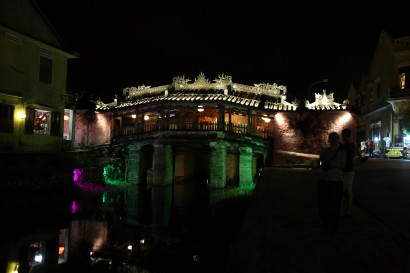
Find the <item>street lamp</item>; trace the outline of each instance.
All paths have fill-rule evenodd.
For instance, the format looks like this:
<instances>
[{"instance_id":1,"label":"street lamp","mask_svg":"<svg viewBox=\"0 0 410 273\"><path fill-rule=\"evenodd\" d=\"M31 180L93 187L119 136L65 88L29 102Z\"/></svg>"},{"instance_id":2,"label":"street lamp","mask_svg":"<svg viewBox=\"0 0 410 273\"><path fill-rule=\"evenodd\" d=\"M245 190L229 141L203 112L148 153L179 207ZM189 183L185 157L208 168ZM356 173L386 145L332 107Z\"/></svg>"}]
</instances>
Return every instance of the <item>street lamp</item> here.
<instances>
[{"instance_id":1,"label":"street lamp","mask_svg":"<svg viewBox=\"0 0 410 273\"><path fill-rule=\"evenodd\" d=\"M311 87L319 83L324 83L328 82L328 79L322 79L322 80L311 83L308 88L308 102L310 102L309 97L310 99L310 91Z\"/></svg>"}]
</instances>

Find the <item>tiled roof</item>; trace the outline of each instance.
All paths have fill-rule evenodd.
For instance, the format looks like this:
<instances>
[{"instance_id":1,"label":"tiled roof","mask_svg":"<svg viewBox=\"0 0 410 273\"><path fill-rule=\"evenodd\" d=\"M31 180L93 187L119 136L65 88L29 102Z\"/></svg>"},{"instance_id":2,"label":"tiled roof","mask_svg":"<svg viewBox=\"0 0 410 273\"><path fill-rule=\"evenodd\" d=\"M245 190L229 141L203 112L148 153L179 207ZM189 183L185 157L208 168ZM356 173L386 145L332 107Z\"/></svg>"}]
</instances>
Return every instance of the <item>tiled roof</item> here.
<instances>
[{"instance_id":1,"label":"tiled roof","mask_svg":"<svg viewBox=\"0 0 410 273\"><path fill-rule=\"evenodd\" d=\"M221 74L212 84L202 72L192 84L185 76L174 77L172 84L154 87L148 86L143 86L124 88L123 93L125 97L125 101L118 103L117 102L105 104L100 101L97 104L96 109L106 110L130 108L149 104L157 102L194 103L206 104L206 102L238 104L250 108L255 108L264 110L285 111L296 111L299 106L299 102L287 102L286 97L287 87L282 85L261 83L253 86L233 83L231 77ZM322 94L316 94L316 100L312 103L306 101L305 107L312 110L341 110L346 109L347 101L342 104L334 102L333 97L333 93L327 95L325 89Z\"/></svg>"},{"instance_id":2,"label":"tiled roof","mask_svg":"<svg viewBox=\"0 0 410 273\"><path fill-rule=\"evenodd\" d=\"M129 99L114 107L115 109L131 107L151 103L168 101L169 102L223 102L241 105L249 107L275 110L292 111L296 111L297 106L293 104L285 102L281 102L281 100L276 97L268 97L264 95L244 92L233 92L230 94L225 94L220 90L205 90L208 92L193 92L188 90L183 92L178 92L166 95L164 94L153 96Z\"/></svg>"},{"instance_id":3,"label":"tiled roof","mask_svg":"<svg viewBox=\"0 0 410 273\"><path fill-rule=\"evenodd\" d=\"M285 101L286 97L286 87L282 85L272 84L254 84L254 86L233 83L231 77L222 74L211 83L201 72L192 84L185 76L174 77L172 84L156 87L144 86L125 88L122 92L127 99L113 108L118 109L132 107L151 103L168 101L169 102L192 102L196 103L217 102L223 102L240 105L253 108L288 111L295 111L298 106L296 103L290 103Z\"/></svg>"}]
</instances>

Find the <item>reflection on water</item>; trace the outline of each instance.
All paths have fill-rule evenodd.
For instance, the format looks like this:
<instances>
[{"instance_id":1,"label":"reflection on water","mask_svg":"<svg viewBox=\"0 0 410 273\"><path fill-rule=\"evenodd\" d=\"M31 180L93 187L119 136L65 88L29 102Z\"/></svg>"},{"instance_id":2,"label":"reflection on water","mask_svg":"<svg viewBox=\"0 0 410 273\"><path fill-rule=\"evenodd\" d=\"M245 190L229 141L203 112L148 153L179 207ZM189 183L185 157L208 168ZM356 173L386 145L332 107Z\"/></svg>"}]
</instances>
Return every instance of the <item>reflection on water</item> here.
<instances>
[{"instance_id":1,"label":"reflection on water","mask_svg":"<svg viewBox=\"0 0 410 273\"><path fill-rule=\"evenodd\" d=\"M80 179L83 175L77 171L73 178L78 190L70 193L71 202L67 205L72 214L68 217L66 226L59 226L60 231L59 246L64 247L65 252L60 255L60 262L84 264L91 262L98 263L99 267L108 267L117 272L134 267L143 268L149 272L172 272L186 270L193 272L223 272L223 266L235 241L244 214L248 204L252 189L240 189L236 188L212 190L202 180L183 181L170 186L140 186L130 189L108 185L91 183Z\"/></svg>"}]
</instances>

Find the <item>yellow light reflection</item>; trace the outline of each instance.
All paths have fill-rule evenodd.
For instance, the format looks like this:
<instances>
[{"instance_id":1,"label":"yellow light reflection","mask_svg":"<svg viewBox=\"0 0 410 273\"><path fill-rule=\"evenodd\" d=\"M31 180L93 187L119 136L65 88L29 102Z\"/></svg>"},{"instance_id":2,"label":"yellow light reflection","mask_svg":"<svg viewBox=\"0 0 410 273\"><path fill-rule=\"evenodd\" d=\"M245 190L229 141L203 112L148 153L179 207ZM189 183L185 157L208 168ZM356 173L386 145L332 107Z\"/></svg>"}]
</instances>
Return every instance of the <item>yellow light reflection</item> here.
<instances>
[{"instance_id":1,"label":"yellow light reflection","mask_svg":"<svg viewBox=\"0 0 410 273\"><path fill-rule=\"evenodd\" d=\"M26 118L26 114L24 112L20 112L19 111L18 116L20 119L25 119Z\"/></svg>"},{"instance_id":2,"label":"yellow light reflection","mask_svg":"<svg viewBox=\"0 0 410 273\"><path fill-rule=\"evenodd\" d=\"M7 268L6 273L18 273L19 267L19 263L17 262L9 262Z\"/></svg>"}]
</instances>

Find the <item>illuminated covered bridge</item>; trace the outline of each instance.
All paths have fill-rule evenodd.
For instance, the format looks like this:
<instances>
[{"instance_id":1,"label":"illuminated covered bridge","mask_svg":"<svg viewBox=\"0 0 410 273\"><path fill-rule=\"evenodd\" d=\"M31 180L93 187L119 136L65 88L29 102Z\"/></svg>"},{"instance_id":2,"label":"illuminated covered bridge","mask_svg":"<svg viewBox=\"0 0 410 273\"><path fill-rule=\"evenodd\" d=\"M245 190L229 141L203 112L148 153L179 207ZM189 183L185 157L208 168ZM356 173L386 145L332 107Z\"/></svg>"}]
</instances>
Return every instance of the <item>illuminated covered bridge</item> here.
<instances>
[{"instance_id":1,"label":"illuminated covered bridge","mask_svg":"<svg viewBox=\"0 0 410 273\"><path fill-rule=\"evenodd\" d=\"M298 104L286 102L286 86L274 84L257 84L251 86L233 83L231 77L223 75L211 82L201 73L193 82L183 76L174 78L172 84L156 87L144 86L124 88L124 102L105 104L97 101L96 111L110 111L113 115L113 127L112 144L122 146L126 156L126 166L125 179L128 184L167 185L189 180L202 181L212 188L224 188L228 186L248 186L253 184L260 168L272 157L273 147L273 139L275 130L273 121L276 112L296 112Z\"/></svg>"},{"instance_id":2,"label":"illuminated covered bridge","mask_svg":"<svg viewBox=\"0 0 410 273\"><path fill-rule=\"evenodd\" d=\"M122 148L126 164L124 179L127 186L143 184L150 186L168 185L186 181L202 181L212 188L224 188L228 186L236 186L245 187L253 185L261 167L272 162L274 152L285 154L284 161L301 161L306 157L311 159L317 157L321 146L326 145L327 134L330 130L341 131L343 127L349 127L355 132L355 123L349 118L340 118L345 114L348 101L341 104L334 102L332 94L320 94L316 93L314 102L305 101L304 110L300 112L298 102L286 102L286 87L282 85L261 83L253 86L233 83L230 76L221 75L211 83L202 72L193 82L183 76L174 78L171 84L157 87L144 86L124 88L124 101L106 104L100 101L96 102L96 110L112 114L111 145ZM295 154L297 159L288 159Z\"/></svg>"},{"instance_id":3,"label":"illuminated covered bridge","mask_svg":"<svg viewBox=\"0 0 410 273\"><path fill-rule=\"evenodd\" d=\"M350 113L346 111L347 101L342 104L334 102L332 94L316 94L315 102L306 101L301 110L297 102L286 102L286 87L282 85L261 83L253 86L233 83L231 77L223 75L211 82L201 73L193 82L183 76L174 78L171 84L157 87L142 86L123 89L124 100L106 104L100 101L96 101L96 111L109 121L111 145L117 153L121 152L125 166L123 173L118 177L126 188L127 200L127 214L130 219L136 219L141 210L139 194L152 189L152 198L164 205L166 197L164 189L190 185L214 189L239 187L244 188L253 188L259 172L265 164L298 164L315 161L322 145L327 145L327 134L331 131L340 131L346 127L350 127L355 135L357 119L352 119ZM93 128L101 127L100 118L96 118L97 122ZM110 177L108 170L104 178Z\"/></svg>"}]
</instances>

